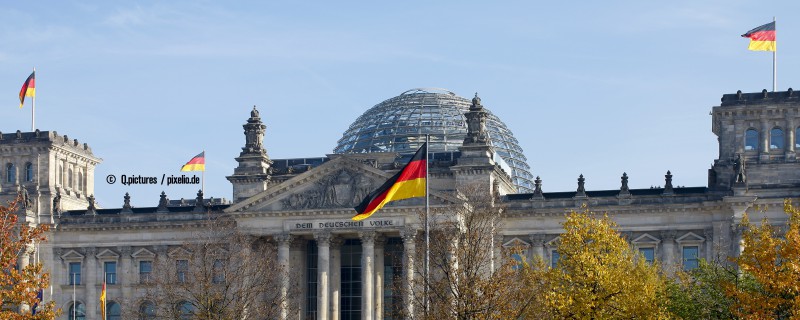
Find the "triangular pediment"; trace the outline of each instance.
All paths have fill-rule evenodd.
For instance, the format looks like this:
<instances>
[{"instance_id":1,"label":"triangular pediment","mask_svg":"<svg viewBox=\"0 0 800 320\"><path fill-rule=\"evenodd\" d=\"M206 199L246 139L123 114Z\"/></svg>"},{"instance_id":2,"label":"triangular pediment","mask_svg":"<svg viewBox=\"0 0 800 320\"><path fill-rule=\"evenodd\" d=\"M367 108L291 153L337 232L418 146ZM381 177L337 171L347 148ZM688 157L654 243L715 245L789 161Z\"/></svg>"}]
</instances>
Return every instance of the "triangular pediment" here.
<instances>
[{"instance_id":1,"label":"triangular pediment","mask_svg":"<svg viewBox=\"0 0 800 320\"><path fill-rule=\"evenodd\" d=\"M559 236L558 236L553 239L545 243L545 246L550 248L554 248L558 246L560 242L561 237Z\"/></svg>"},{"instance_id":2,"label":"triangular pediment","mask_svg":"<svg viewBox=\"0 0 800 320\"><path fill-rule=\"evenodd\" d=\"M172 258L187 258L191 257L192 253L189 251L181 247L179 247L169 251L167 255Z\"/></svg>"},{"instance_id":3,"label":"triangular pediment","mask_svg":"<svg viewBox=\"0 0 800 320\"><path fill-rule=\"evenodd\" d=\"M633 240L632 243L637 244L656 244L661 243L659 239L646 233L642 235Z\"/></svg>"},{"instance_id":4,"label":"triangular pediment","mask_svg":"<svg viewBox=\"0 0 800 320\"><path fill-rule=\"evenodd\" d=\"M132 254L131 256L136 259L151 259L155 258L156 254L151 251L145 248L141 248Z\"/></svg>"},{"instance_id":5,"label":"triangular pediment","mask_svg":"<svg viewBox=\"0 0 800 320\"><path fill-rule=\"evenodd\" d=\"M704 238L692 232L689 232L675 240L679 243L692 242L701 242L705 240Z\"/></svg>"},{"instance_id":6,"label":"triangular pediment","mask_svg":"<svg viewBox=\"0 0 800 320\"><path fill-rule=\"evenodd\" d=\"M85 256L82 254L74 250L70 250L60 256L62 260L82 260Z\"/></svg>"},{"instance_id":7,"label":"triangular pediment","mask_svg":"<svg viewBox=\"0 0 800 320\"><path fill-rule=\"evenodd\" d=\"M292 211L315 210L332 210L351 209L357 205L371 192L379 187L392 176L392 173L385 172L368 163L349 158L344 155L333 159L278 184L269 186L267 190L227 208L225 212ZM397 204L413 205L417 204L424 205L424 198L415 198L398 201ZM431 191L431 200L440 203L449 202L447 197Z\"/></svg>"},{"instance_id":8,"label":"triangular pediment","mask_svg":"<svg viewBox=\"0 0 800 320\"><path fill-rule=\"evenodd\" d=\"M530 246L531 245L527 242L516 237L504 243L503 246L505 248L519 248L521 247L526 248Z\"/></svg>"},{"instance_id":9,"label":"triangular pediment","mask_svg":"<svg viewBox=\"0 0 800 320\"><path fill-rule=\"evenodd\" d=\"M99 259L104 260L116 260L119 258L119 254L118 254L113 251L109 249L104 249L99 253L95 256Z\"/></svg>"}]
</instances>

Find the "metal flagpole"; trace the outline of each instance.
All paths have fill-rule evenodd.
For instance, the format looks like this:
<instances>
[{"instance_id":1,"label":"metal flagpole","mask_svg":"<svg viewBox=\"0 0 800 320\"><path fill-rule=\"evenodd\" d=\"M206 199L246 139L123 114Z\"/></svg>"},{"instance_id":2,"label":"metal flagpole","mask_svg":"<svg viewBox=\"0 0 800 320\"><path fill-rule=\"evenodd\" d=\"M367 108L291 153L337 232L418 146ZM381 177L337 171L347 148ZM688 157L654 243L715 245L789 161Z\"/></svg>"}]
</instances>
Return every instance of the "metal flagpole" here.
<instances>
[{"instance_id":1,"label":"metal flagpole","mask_svg":"<svg viewBox=\"0 0 800 320\"><path fill-rule=\"evenodd\" d=\"M775 49L773 52L773 92L777 92L777 30L776 19L777 18L773 17L773 21L775 24L775 40L774 38L775 44Z\"/></svg>"},{"instance_id":2,"label":"metal flagpole","mask_svg":"<svg viewBox=\"0 0 800 320\"><path fill-rule=\"evenodd\" d=\"M429 198L429 156L428 149L429 151L430 134L426 134L425 151L425 166L426 171L425 184L425 200L426 204L425 223L425 244L426 248L425 263L425 273L424 296L424 311L427 316L428 310L428 301L429 303L428 295L429 273L429 257L430 253L429 242L429 219L430 213Z\"/></svg>"},{"instance_id":3,"label":"metal flagpole","mask_svg":"<svg viewBox=\"0 0 800 320\"><path fill-rule=\"evenodd\" d=\"M206 155L205 154L205 150L203 150L203 164L204 162L203 170L201 174L201 191L205 198L204 184L205 162ZM202 206L202 203L201 204Z\"/></svg>"},{"instance_id":4,"label":"metal flagpole","mask_svg":"<svg viewBox=\"0 0 800 320\"><path fill-rule=\"evenodd\" d=\"M35 92L32 98L32 127L31 131L34 132L35 130L35 99L36 95ZM33 68L34 78L34 91L36 86L35 81L35 67ZM28 92L24 93L27 94L27 93Z\"/></svg>"}]
</instances>

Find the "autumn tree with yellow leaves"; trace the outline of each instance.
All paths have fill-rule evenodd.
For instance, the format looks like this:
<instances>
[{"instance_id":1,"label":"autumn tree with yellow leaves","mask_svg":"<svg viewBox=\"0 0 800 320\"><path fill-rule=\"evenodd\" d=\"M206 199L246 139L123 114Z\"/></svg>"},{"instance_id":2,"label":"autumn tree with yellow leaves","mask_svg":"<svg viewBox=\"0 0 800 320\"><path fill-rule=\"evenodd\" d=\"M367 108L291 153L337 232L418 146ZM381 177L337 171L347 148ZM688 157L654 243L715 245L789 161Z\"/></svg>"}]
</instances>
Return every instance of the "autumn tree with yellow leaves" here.
<instances>
[{"instance_id":1,"label":"autumn tree with yellow leaves","mask_svg":"<svg viewBox=\"0 0 800 320\"><path fill-rule=\"evenodd\" d=\"M769 221L765 220L759 225L752 224L745 216L742 222L744 228L743 237L744 250L738 258L734 259L741 272L740 278L749 278L753 285L744 286L729 282L725 285L726 293L734 299L733 312L741 318L746 319L800 319L800 209L793 205L791 201L787 199L784 203L784 210L788 217L788 222L785 226L785 232L780 232L782 228L770 225Z\"/></svg>"},{"instance_id":2,"label":"autumn tree with yellow leaves","mask_svg":"<svg viewBox=\"0 0 800 320\"><path fill-rule=\"evenodd\" d=\"M535 284L540 295L542 310L529 310L538 313L535 317L540 317L543 312L547 318L568 319L664 319L668 318L664 296L667 281L660 271L658 265L647 263L641 255L625 241L615 229L616 224L606 216L598 218L588 211L573 212L568 215L563 225L565 231L561 236L557 248L560 257L555 268L548 268L539 272L531 272L529 283ZM525 318L531 318L535 316L529 315Z\"/></svg>"},{"instance_id":3,"label":"autumn tree with yellow leaves","mask_svg":"<svg viewBox=\"0 0 800 320\"><path fill-rule=\"evenodd\" d=\"M6 206L0 206L0 319L15 320L35 320L54 319L58 313L54 302L41 303L38 293L49 286L49 275L43 271L42 263L30 263L20 268L19 261L25 255L31 255L35 242L46 241L44 233L49 229L46 225L35 227L30 227L20 218L24 218L16 207L19 201L15 201ZM35 306L35 315L30 309Z\"/></svg>"}]
</instances>

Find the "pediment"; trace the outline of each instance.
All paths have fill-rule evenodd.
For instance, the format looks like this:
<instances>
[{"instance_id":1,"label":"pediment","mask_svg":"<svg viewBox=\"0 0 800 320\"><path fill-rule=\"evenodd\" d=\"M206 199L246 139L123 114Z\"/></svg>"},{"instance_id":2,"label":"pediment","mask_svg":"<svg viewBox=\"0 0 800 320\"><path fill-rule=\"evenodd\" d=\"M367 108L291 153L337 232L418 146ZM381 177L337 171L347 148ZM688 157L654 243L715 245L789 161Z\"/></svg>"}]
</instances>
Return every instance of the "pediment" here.
<instances>
[{"instance_id":1,"label":"pediment","mask_svg":"<svg viewBox=\"0 0 800 320\"><path fill-rule=\"evenodd\" d=\"M516 237L506 242L503 245L504 248L519 248L521 247L525 248L530 247L529 243Z\"/></svg>"},{"instance_id":2,"label":"pediment","mask_svg":"<svg viewBox=\"0 0 800 320\"><path fill-rule=\"evenodd\" d=\"M151 259L155 258L156 254L151 251L145 248L141 248L132 254L131 256L136 259Z\"/></svg>"},{"instance_id":3,"label":"pediment","mask_svg":"<svg viewBox=\"0 0 800 320\"><path fill-rule=\"evenodd\" d=\"M645 233L632 241L633 244L657 244L661 242L659 239L646 233Z\"/></svg>"},{"instance_id":4,"label":"pediment","mask_svg":"<svg viewBox=\"0 0 800 320\"><path fill-rule=\"evenodd\" d=\"M187 258L191 257L192 253L189 251L181 247L179 247L169 251L167 255L172 258Z\"/></svg>"},{"instance_id":5,"label":"pediment","mask_svg":"<svg viewBox=\"0 0 800 320\"><path fill-rule=\"evenodd\" d=\"M392 174L376 168L370 164L343 157L337 157L281 183L270 187L267 190L234 205L224 211L229 212L284 211L350 209L359 204L368 194L382 185ZM424 204L424 199L419 198L398 201L397 204L406 205ZM437 197L436 193L431 192L431 199L437 199L439 203L448 202L446 197L441 196Z\"/></svg>"},{"instance_id":6,"label":"pediment","mask_svg":"<svg viewBox=\"0 0 800 320\"><path fill-rule=\"evenodd\" d=\"M549 241L548 240L545 244L546 247L554 248L558 246L560 242L561 237L559 236L558 236L553 239Z\"/></svg>"},{"instance_id":7,"label":"pediment","mask_svg":"<svg viewBox=\"0 0 800 320\"><path fill-rule=\"evenodd\" d=\"M116 260L120 257L119 254L115 253L115 252L109 249L105 249L96 255L96 258L103 260Z\"/></svg>"},{"instance_id":8,"label":"pediment","mask_svg":"<svg viewBox=\"0 0 800 320\"><path fill-rule=\"evenodd\" d=\"M696 234L692 232L689 232L675 240L679 243L690 242L703 242L705 239Z\"/></svg>"},{"instance_id":9,"label":"pediment","mask_svg":"<svg viewBox=\"0 0 800 320\"><path fill-rule=\"evenodd\" d=\"M62 260L83 260L85 256L82 254L74 250L70 250L60 256Z\"/></svg>"}]
</instances>

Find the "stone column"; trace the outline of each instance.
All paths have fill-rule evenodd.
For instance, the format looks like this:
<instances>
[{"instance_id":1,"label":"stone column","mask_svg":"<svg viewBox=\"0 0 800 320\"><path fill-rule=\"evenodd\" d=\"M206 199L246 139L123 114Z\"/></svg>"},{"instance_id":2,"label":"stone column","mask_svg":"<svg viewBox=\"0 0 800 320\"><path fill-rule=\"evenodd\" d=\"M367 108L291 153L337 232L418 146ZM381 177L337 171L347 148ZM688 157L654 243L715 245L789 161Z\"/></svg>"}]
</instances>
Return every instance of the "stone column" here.
<instances>
[{"instance_id":1,"label":"stone column","mask_svg":"<svg viewBox=\"0 0 800 320\"><path fill-rule=\"evenodd\" d=\"M85 282L86 294L84 298L86 317L88 319L99 319L99 295L97 292L98 271L96 253L97 255L97 248L93 247L87 247L85 250L86 263L85 276L81 276Z\"/></svg>"},{"instance_id":2,"label":"stone column","mask_svg":"<svg viewBox=\"0 0 800 320\"><path fill-rule=\"evenodd\" d=\"M504 263L503 258L503 235L495 233L492 238L492 242L491 246L492 252L492 260L490 272L492 273L496 270L500 268Z\"/></svg>"},{"instance_id":3,"label":"stone column","mask_svg":"<svg viewBox=\"0 0 800 320\"><path fill-rule=\"evenodd\" d=\"M675 253L675 244L676 230L666 230L661 233L662 248L663 252L662 258L664 269L669 273L673 272L677 266L674 259Z\"/></svg>"},{"instance_id":4,"label":"stone column","mask_svg":"<svg viewBox=\"0 0 800 320\"><path fill-rule=\"evenodd\" d=\"M331 240L330 253L331 251L331 265L330 288L331 307L330 312L332 320L339 320L340 312L341 281L341 247L345 241L339 237L333 237Z\"/></svg>"},{"instance_id":5,"label":"stone column","mask_svg":"<svg viewBox=\"0 0 800 320\"><path fill-rule=\"evenodd\" d=\"M30 263L31 252L33 252L33 245L28 245L23 250L21 254L17 260L17 265L20 271L21 270L28 266ZM19 306L19 312L26 313L30 312L31 305L23 304Z\"/></svg>"},{"instance_id":6,"label":"stone column","mask_svg":"<svg viewBox=\"0 0 800 320\"><path fill-rule=\"evenodd\" d=\"M132 248L129 246L122 246L118 248L120 255L119 264L120 262L118 281L122 290L122 295L123 301L127 301L133 298L132 293L132 287L134 275L131 271L133 270L133 265Z\"/></svg>"},{"instance_id":7,"label":"stone column","mask_svg":"<svg viewBox=\"0 0 800 320\"><path fill-rule=\"evenodd\" d=\"M274 236L275 240L278 244L278 267L281 274L279 306L279 319L284 320L288 318L288 294L290 283L290 278L289 273L290 269L290 247L292 240L292 236L287 233L283 233Z\"/></svg>"},{"instance_id":8,"label":"stone column","mask_svg":"<svg viewBox=\"0 0 800 320\"><path fill-rule=\"evenodd\" d=\"M330 232L319 232L314 234L314 237L317 242L318 248L318 266L317 305L317 320L328 320L329 295L330 252L330 242L331 236Z\"/></svg>"},{"instance_id":9,"label":"stone column","mask_svg":"<svg viewBox=\"0 0 800 320\"><path fill-rule=\"evenodd\" d=\"M531 256L530 258L533 262L537 257L543 261L545 261L544 246L545 238L545 234L531 234L529 237L531 241Z\"/></svg>"},{"instance_id":10,"label":"stone column","mask_svg":"<svg viewBox=\"0 0 800 320\"><path fill-rule=\"evenodd\" d=\"M374 294L375 298L374 309L374 320L383 320L383 313L384 305L383 307L384 283L384 261L386 238L378 234L375 239L375 261Z\"/></svg>"},{"instance_id":11,"label":"stone column","mask_svg":"<svg viewBox=\"0 0 800 320\"><path fill-rule=\"evenodd\" d=\"M769 160L770 144L770 128L767 119L761 119L760 124L761 122L760 151L760 160Z\"/></svg>"},{"instance_id":12,"label":"stone column","mask_svg":"<svg viewBox=\"0 0 800 320\"><path fill-rule=\"evenodd\" d=\"M404 259L403 264L403 271L404 287L403 298L405 305L405 319L413 319L415 302L414 291L414 270L416 250L416 241L417 229L411 228L407 228L401 231L401 236L403 240L403 255Z\"/></svg>"},{"instance_id":13,"label":"stone column","mask_svg":"<svg viewBox=\"0 0 800 320\"><path fill-rule=\"evenodd\" d=\"M792 160L796 159L795 148L796 137L795 136L795 126L793 118L787 114L786 124L785 129L786 134L785 135L786 139L785 143L786 143L784 150L785 150L785 158L788 160Z\"/></svg>"},{"instance_id":14,"label":"stone column","mask_svg":"<svg viewBox=\"0 0 800 320\"><path fill-rule=\"evenodd\" d=\"M711 262L713 262L713 232L714 234L713 229L712 227L708 227L704 229L705 247L705 257L706 261Z\"/></svg>"},{"instance_id":15,"label":"stone column","mask_svg":"<svg viewBox=\"0 0 800 320\"><path fill-rule=\"evenodd\" d=\"M362 320L373 320L374 302L374 270L375 242L376 233L373 231L368 231L364 232L360 232L359 235L362 241Z\"/></svg>"},{"instance_id":16,"label":"stone column","mask_svg":"<svg viewBox=\"0 0 800 320\"><path fill-rule=\"evenodd\" d=\"M732 251L734 257L739 257L744 249L744 243L743 234L745 229L740 223L736 223L731 225L732 230L733 234L733 253Z\"/></svg>"}]
</instances>

